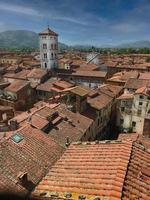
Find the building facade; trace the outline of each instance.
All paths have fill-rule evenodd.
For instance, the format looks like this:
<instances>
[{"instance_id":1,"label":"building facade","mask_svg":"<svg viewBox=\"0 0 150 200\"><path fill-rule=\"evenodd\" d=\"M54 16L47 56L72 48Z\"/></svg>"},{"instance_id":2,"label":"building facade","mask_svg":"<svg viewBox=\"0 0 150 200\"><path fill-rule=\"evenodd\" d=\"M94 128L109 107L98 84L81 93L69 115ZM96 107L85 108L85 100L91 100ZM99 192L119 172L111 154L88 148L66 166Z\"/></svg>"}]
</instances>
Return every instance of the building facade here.
<instances>
[{"instance_id":1,"label":"building facade","mask_svg":"<svg viewBox=\"0 0 150 200\"><path fill-rule=\"evenodd\" d=\"M57 34L50 29L48 27L47 29L40 33L39 32L40 42L40 54L41 64L41 68L50 70L58 67L58 34Z\"/></svg>"},{"instance_id":2,"label":"building facade","mask_svg":"<svg viewBox=\"0 0 150 200\"><path fill-rule=\"evenodd\" d=\"M118 100L118 107L117 112L118 110L117 119L117 126L119 127L120 131L127 132L136 132L140 134L142 134L148 137L150 137L150 91L149 87L142 87L144 88L139 88L135 93L131 94L123 94Z\"/></svg>"}]
</instances>

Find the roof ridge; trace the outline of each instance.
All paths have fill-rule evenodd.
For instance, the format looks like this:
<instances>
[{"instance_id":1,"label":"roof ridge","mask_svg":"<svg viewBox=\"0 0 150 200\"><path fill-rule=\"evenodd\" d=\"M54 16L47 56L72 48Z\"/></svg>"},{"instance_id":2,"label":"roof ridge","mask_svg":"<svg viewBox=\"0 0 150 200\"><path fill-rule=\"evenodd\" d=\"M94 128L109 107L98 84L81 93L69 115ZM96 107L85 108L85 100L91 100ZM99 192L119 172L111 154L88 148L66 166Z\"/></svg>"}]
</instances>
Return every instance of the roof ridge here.
<instances>
[{"instance_id":1,"label":"roof ridge","mask_svg":"<svg viewBox=\"0 0 150 200\"><path fill-rule=\"evenodd\" d=\"M146 153L150 153L150 148L146 147L142 142L143 141L140 141L136 140L138 141L133 141L133 146L138 147L136 148L143 149L141 150L148 152Z\"/></svg>"},{"instance_id":2,"label":"roof ridge","mask_svg":"<svg viewBox=\"0 0 150 200\"><path fill-rule=\"evenodd\" d=\"M122 184L121 196L121 200L123 196L123 190L125 183L125 182L127 175L129 165L131 158L132 154L133 146L134 141L132 139L131 142L132 145L131 146L130 154L126 167L126 169L123 183Z\"/></svg>"},{"instance_id":3,"label":"roof ridge","mask_svg":"<svg viewBox=\"0 0 150 200\"><path fill-rule=\"evenodd\" d=\"M72 145L87 145L102 144L109 144L107 143L113 144L117 144L121 143L119 144L126 143L133 142L133 141L129 139L127 141L126 139L120 140L116 139L118 140L107 140L97 141L99 140L91 141L85 141L81 142L83 141L72 142Z\"/></svg>"}]
</instances>

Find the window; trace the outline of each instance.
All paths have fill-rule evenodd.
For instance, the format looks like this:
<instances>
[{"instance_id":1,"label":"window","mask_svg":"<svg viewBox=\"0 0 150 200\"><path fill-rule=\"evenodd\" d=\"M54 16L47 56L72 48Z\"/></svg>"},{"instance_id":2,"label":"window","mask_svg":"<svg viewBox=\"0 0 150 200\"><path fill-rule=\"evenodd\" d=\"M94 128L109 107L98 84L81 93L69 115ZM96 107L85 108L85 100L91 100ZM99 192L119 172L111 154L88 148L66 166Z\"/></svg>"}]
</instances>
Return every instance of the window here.
<instances>
[{"instance_id":1,"label":"window","mask_svg":"<svg viewBox=\"0 0 150 200\"><path fill-rule=\"evenodd\" d=\"M138 108L138 114L140 115L142 111L143 110L139 110Z\"/></svg>"},{"instance_id":2,"label":"window","mask_svg":"<svg viewBox=\"0 0 150 200\"><path fill-rule=\"evenodd\" d=\"M139 102L139 105L142 106L143 102Z\"/></svg>"},{"instance_id":3,"label":"window","mask_svg":"<svg viewBox=\"0 0 150 200\"><path fill-rule=\"evenodd\" d=\"M142 95L139 96L140 99L144 99L144 96Z\"/></svg>"},{"instance_id":4,"label":"window","mask_svg":"<svg viewBox=\"0 0 150 200\"><path fill-rule=\"evenodd\" d=\"M2 116L2 118L3 120L7 120L7 113L3 113Z\"/></svg>"},{"instance_id":5,"label":"window","mask_svg":"<svg viewBox=\"0 0 150 200\"><path fill-rule=\"evenodd\" d=\"M45 42L43 45L43 49L47 49L47 44Z\"/></svg>"},{"instance_id":6,"label":"window","mask_svg":"<svg viewBox=\"0 0 150 200\"><path fill-rule=\"evenodd\" d=\"M134 120L132 123L132 127L136 127L136 122Z\"/></svg>"},{"instance_id":7,"label":"window","mask_svg":"<svg viewBox=\"0 0 150 200\"><path fill-rule=\"evenodd\" d=\"M98 117L98 127L100 124L100 119Z\"/></svg>"},{"instance_id":8,"label":"window","mask_svg":"<svg viewBox=\"0 0 150 200\"><path fill-rule=\"evenodd\" d=\"M47 63L43 64L45 65L45 68L47 68Z\"/></svg>"},{"instance_id":9,"label":"window","mask_svg":"<svg viewBox=\"0 0 150 200\"><path fill-rule=\"evenodd\" d=\"M14 134L12 137L11 135L11 138L15 143L18 143L22 141L23 140L23 136L17 133L18 134Z\"/></svg>"},{"instance_id":10,"label":"window","mask_svg":"<svg viewBox=\"0 0 150 200\"><path fill-rule=\"evenodd\" d=\"M124 112L125 108L126 107L121 107L121 111Z\"/></svg>"},{"instance_id":11,"label":"window","mask_svg":"<svg viewBox=\"0 0 150 200\"><path fill-rule=\"evenodd\" d=\"M125 122L124 121L123 119L120 119L120 123L121 125Z\"/></svg>"},{"instance_id":12,"label":"window","mask_svg":"<svg viewBox=\"0 0 150 200\"><path fill-rule=\"evenodd\" d=\"M51 57L53 60L53 53L51 53Z\"/></svg>"},{"instance_id":13,"label":"window","mask_svg":"<svg viewBox=\"0 0 150 200\"><path fill-rule=\"evenodd\" d=\"M47 53L44 53L44 58L47 58Z\"/></svg>"}]
</instances>

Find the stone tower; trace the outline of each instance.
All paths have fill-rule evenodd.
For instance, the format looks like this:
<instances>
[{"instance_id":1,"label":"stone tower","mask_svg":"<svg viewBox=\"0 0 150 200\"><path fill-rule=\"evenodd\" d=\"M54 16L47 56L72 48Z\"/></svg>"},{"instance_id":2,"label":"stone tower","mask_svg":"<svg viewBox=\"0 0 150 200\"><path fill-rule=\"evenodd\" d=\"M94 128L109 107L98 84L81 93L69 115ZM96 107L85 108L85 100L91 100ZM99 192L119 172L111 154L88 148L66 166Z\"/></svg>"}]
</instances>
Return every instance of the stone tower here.
<instances>
[{"instance_id":1,"label":"stone tower","mask_svg":"<svg viewBox=\"0 0 150 200\"><path fill-rule=\"evenodd\" d=\"M41 68L50 70L58 67L58 34L53 31L48 27L47 29L40 33L39 32L40 44L40 54L41 64Z\"/></svg>"}]
</instances>

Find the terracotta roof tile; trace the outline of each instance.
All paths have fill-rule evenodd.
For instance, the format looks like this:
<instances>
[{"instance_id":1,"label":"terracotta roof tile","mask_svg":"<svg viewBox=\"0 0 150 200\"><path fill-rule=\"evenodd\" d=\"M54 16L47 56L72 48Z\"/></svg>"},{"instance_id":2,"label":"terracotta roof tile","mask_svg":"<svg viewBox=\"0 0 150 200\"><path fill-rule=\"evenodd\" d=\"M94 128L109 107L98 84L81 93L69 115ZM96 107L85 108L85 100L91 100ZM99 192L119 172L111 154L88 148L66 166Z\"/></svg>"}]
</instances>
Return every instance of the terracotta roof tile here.
<instances>
[{"instance_id":1,"label":"terracotta roof tile","mask_svg":"<svg viewBox=\"0 0 150 200\"><path fill-rule=\"evenodd\" d=\"M116 143L112 141L111 143L104 142L100 144L94 144L86 145L85 143L80 145L76 144L72 144L63 155L61 158L54 166L47 175L36 188L33 194L39 194L42 192L55 192L55 191L59 193L64 192L68 192L75 193L79 195L82 194L87 196L112 197L112 199L121 199L123 184L125 178L127 166L129 161L132 146L132 142L124 142Z\"/></svg>"},{"instance_id":2,"label":"terracotta roof tile","mask_svg":"<svg viewBox=\"0 0 150 200\"><path fill-rule=\"evenodd\" d=\"M40 35L45 35L58 36L58 34L53 31L49 28L48 28L43 31L38 34Z\"/></svg>"},{"instance_id":3,"label":"terracotta roof tile","mask_svg":"<svg viewBox=\"0 0 150 200\"><path fill-rule=\"evenodd\" d=\"M142 87L146 86L150 84L150 80L146 79L148 80L144 79L141 79L131 78L126 82L125 87L125 88L134 89L135 90Z\"/></svg>"},{"instance_id":4,"label":"terracotta roof tile","mask_svg":"<svg viewBox=\"0 0 150 200\"><path fill-rule=\"evenodd\" d=\"M6 191L4 190L10 191L14 193L16 192L20 192L23 194L28 193L29 188L28 184L23 186L23 185L19 183L18 178L19 173L22 172L22 173L27 172L28 180L32 182L32 186L31 189L38 183L48 170L60 156L64 149L54 142L51 138L46 136L43 132L28 125L12 133L10 138L3 139L0 143L0 161L1 165L0 170L0 191ZM19 134L23 139L19 142L15 142L11 139L14 137L15 139L16 135L14 134Z\"/></svg>"},{"instance_id":5,"label":"terracotta roof tile","mask_svg":"<svg viewBox=\"0 0 150 200\"><path fill-rule=\"evenodd\" d=\"M20 90L24 87L30 84L30 82L29 81L21 80L17 80L15 81L9 85L9 86L4 89L4 90L14 92L18 92Z\"/></svg>"},{"instance_id":6,"label":"terracotta roof tile","mask_svg":"<svg viewBox=\"0 0 150 200\"><path fill-rule=\"evenodd\" d=\"M77 71L72 73L73 76L79 76L83 77L81 76L86 77L94 77L101 78L105 78L107 74L107 72L101 71L83 71L79 70Z\"/></svg>"},{"instance_id":7,"label":"terracotta roof tile","mask_svg":"<svg viewBox=\"0 0 150 200\"><path fill-rule=\"evenodd\" d=\"M47 74L47 71L43 69L42 69L34 68L36 69L32 69L30 73L28 73L27 77L29 78L33 78L40 79Z\"/></svg>"}]
</instances>

